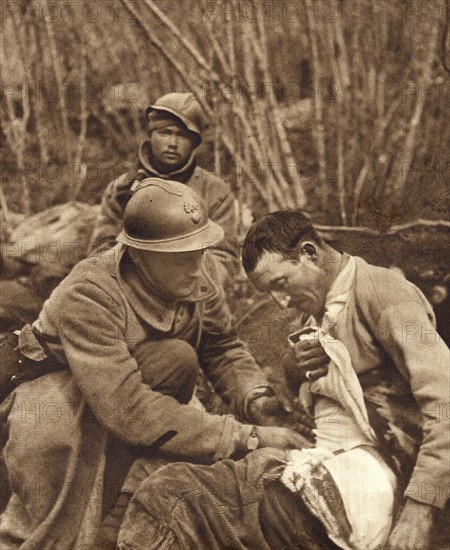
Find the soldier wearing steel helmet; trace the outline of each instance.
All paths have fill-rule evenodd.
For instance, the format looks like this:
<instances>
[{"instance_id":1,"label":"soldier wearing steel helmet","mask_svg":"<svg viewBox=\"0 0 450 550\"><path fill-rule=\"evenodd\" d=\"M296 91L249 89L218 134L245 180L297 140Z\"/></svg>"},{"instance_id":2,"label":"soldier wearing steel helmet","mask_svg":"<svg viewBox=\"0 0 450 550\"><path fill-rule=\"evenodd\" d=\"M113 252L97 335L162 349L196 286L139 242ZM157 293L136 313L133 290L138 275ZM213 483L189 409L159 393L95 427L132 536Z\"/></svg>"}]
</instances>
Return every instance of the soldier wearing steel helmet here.
<instances>
[{"instance_id":1,"label":"soldier wearing steel helmet","mask_svg":"<svg viewBox=\"0 0 450 550\"><path fill-rule=\"evenodd\" d=\"M64 368L20 385L2 403L8 419L8 438L3 456L13 492L0 522L0 545L10 548L25 545L30 548L91 548L95 537L111 542L118 530L128 496L156 465L176 460L212 463L224 458L240 457L256 447L301 447L306 441L291 429L267 426L280 403L272 388L233 330L228 309L209 272L205 250L221 241L224 230L209 218L205 202L189 186L167 180L149 178L141 181L125 208L123 228L113 249L80 262L48 298L36 322L22 329L17 347L28 362L55 362ZM224 400L241 419L254 424L243 424L231 415L211 415L190 405L199 366ZM101 521L122 489L119 508L115 506L105 520L106 528L98 534Z\"/></svg>"},{"instance_id":2,"label":"soldier wearing steel helmet","mask_svg":"<svg viewBox=\"0 0 450 550\"><path fill-rule=\"evenodd\" d=\"M196 151L202 140L202 136L205 126L205 115L198 101L192 93L168 93L154 102L146 111L148 136L140 145L138 152L138 161L136 169L112 181L105 190L89 250L90 254L106 250L115 245L115 240L122 227L123 212L127 202L141 181L148 177L157 177L182 183L196 191L203 199L207 205L209 217L224 229L225 237L218 246L212 247L211 252L218 260L218 269L222 283L227 282L237 260L236 220L233 195L229 186L220 178L197 165L196 160Z\"/></svg>"}]
</instances>

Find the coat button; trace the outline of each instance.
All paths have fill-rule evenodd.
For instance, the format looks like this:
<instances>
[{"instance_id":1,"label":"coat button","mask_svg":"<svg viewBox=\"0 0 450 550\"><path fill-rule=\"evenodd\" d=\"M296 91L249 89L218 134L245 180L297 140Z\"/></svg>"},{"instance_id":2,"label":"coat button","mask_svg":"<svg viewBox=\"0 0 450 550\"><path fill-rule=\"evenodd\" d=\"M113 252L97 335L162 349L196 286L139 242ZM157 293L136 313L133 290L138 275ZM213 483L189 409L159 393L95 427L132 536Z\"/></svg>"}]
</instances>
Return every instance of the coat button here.
<instances>
[{"instance_id":1,"label":"coat button","mask_svg":"<svg viewBox=\"0 0 450 550\"><path fill-rule=\"evenodd\" d=\"M208 289L208 287L206 286L201 286L201 290L202 292L206 292Z\"/></svg>"},{"instance_id":2,"label":"coat button","mask_svg":"<svg viewBox=\"0 0 450 550\"><path fill-rule=\"evenodd\" d=\"M158 314L157 316L157 320L162 323L164 320L163 316L161 315L163 314Z\"/></svg>"}]
</instances>

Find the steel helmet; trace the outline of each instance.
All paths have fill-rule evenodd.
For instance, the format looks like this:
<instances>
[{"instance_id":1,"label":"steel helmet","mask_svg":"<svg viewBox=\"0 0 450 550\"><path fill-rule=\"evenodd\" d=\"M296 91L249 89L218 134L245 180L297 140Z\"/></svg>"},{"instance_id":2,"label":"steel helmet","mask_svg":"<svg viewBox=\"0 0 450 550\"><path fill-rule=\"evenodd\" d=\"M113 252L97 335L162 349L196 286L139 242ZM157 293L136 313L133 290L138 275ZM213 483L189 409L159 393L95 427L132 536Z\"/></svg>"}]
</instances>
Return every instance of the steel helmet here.
<instances>
[{"instance_id":1,"label":"steel helmet","mask_svg":"<svg viewBox=\"0 0 450 550\"><path fill-rule=\"evenodd\" d=\"M200 104L192 92L182 93L173 92L164 95L155 101L155 103L149 106L146 111L147 117L153 110L164 111L168 112L180 119L189 130L197 135L201 141L203 132L206 124L205 114Z\"/></svg>"},{"instance_id":2,"label":"steel helmet","mask_svg":"<svg viewBox=\"0 0 450 550\"><path fill-rule=\"evenodd\" d=\"M174 181L157 178L147 178L141 182L126 206L123 219L123 229L117 238L118 241L131 247L143 250L163 252L185 252L204 249L216 244L224 237L224 231L219 225L209 219L207 207L203 200L190 188L183 184Z\"/></svg>"}]
</instances>

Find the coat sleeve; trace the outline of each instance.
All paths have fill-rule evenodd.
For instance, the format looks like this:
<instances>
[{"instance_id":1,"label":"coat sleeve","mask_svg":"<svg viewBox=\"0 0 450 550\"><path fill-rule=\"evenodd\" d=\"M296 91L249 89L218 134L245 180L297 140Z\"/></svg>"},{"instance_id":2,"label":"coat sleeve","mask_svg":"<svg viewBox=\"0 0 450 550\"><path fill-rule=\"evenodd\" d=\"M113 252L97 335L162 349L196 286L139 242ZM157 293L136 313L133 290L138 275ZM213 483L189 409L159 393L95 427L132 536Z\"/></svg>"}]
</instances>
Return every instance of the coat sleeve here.
<instances>
[{"instance_id":1,"label":"coat sleeve","mask_svg":"<svg viewBox=\"0 0 450 550\"><path fill-rule=\"evenodd\" d=\"M375 336L409 383L414 397L421 411L423 437L411 479L405 495L418 501L442 508L449 496L450 484L450 359L449 350L437 332L433 320L432 311L419 291L405 281L402 288L396 288L396 292L389 297L383 296L382 300L385 305L375 326Z\"/></svg>"},{"instance_id":2,"label":"coat sleeve","mask_svg":"<svg viewBox=\"0 0 450 550\"><path fill-rule=\"evenodd\" d=\"M202 184L203 194L208 204L208 210L210 219L220 225L224 230L225 235L223 240L217 246L212 249L227 271L231 270L238 260L239 256L239 248L237 234L237 222L235 204L236 199L229 185L218 177L204 170L203 170L200 177L204 178Z\"/></svg>"},{"instance_id":3,"label":"coat sleeve","mask_svg":"<svg viewBox=\"0 0 450 550\"><path fill-rule=\"evenodd\" d=\"M122 229L122 222L125 205L129 194L129 188L132 181L128 174L124 174L109 183L102 197L100 206L100 210L95 221L94 228L88 250L88 256L92 256L110 249L116 244L116 238Z\"/></svg>"},{"instance_id":4,"label":"coat sleeve","mask_svg":"<svg viewBox=\"0 0 450 550\"><path fill-rule=\"evenodd\" d=\"M76 382L90 407L101 424L117 437L132 444L146 446L157 443L169 454L212 461L226 457L244 449L251 427L242 425L231 417L224 419L179 403L173 398L154 391L143 382L137 363L130 353L124 335L126 322L123 309L114 297L90 281L74 284L65 298L65 306L59 315L58 334L68 363Z\"/></svg>"},{"instance_id":5,"label":"coat sleeve","mask_svg":"<svg viewBox=\"0 0 450 550\"><path fill-rule=\"evenodd\" d=\"M205 304L203 322L203 327L199 350L201 364L207 376L212 382L226 404L231 407L231 412L242 417L246 416L246 405L256 390L270 388L266 377L253 358L243 342L239 339L237 331L233 325L231 315L222 293L219 293Z\"/></svg>"}]
</instances>

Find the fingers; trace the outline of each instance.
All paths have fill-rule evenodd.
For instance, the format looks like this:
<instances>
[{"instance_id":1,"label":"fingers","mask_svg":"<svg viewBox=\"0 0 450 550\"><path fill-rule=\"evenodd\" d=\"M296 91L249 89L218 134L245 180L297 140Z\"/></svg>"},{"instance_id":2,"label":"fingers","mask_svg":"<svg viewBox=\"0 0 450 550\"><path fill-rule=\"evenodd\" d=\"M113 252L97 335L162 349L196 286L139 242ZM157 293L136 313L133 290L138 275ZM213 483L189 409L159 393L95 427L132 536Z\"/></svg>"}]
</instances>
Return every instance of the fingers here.
<instances>
[{"instance_id":1,"label":"fingers","mask_svg":"<svg viewBox=\"0 0 450 550\"><path fill-rule=\"evenodd\" d=\"M278 398L280 405L282 408L283 412L289 414L293 413L295 408L293 404L288 398L283 395L279 395Z\"/></svg>"},{"instance_id":2,"label":"fingers","mask_svg":"<svg viewBox=\"0 0 450 550\"><path fill-rule=\"evenodd\" d=\"M298 410L294 410L291 416L292 421L298 423L307 427L307 428L312 429L316 428L316 425L314 419L297 409Z\"/></svg>"},{"instance_id":3,"label":"fingers","mask_svg":"<svg viewBox=\"0 0 450 550\"><path fill-rule=\"evenodd\" d=\"M320 357L328 357L322 347L315 347L313 348L304 350L295 348L294 349L295 356L299 359L301 358L303 361L310 360Z\"/></svg>"},{"instance_id":4,"label":"fingers","mask_svg":"<svg viewBox=\"0 0 450 550\"><path fill-rule=\"evenodd\" d=\"M298 433L292 430L288 429L289 433L287 434L286 439L287 448L293 448L299 449L297 448L312 447L311 443L304 437Z\"/></svg>"},{"instance_id":5,"label":"fingers","mask_svg":"<svg viewBox=\"0 0 450 550\"><path fill-rule=\"evenodd\" d=\"M328 372L329 359L327 356L317 359L313 361L309 361L300 365L292 362L284 365L284 371L286 383L290 391L294 394L298 393L300 385L307 380L314 381L327 374Z\"/></svg>"},{"instance_id":6,"label":"fingers","mask_svg":"<svg viewBox=\"0 0 450 550\"><path fill-rule=\"evenodd\" d=\"M316 349L318 348L323 350L322 346L319 340L315 339L316 340L305 340L297 342L294 347L295 350L300 350L305 352L309 350Z\"/></svg>"},{"instance_id":7,"label":"fingers","mask_svg":"<svg viewBox=\"0 0 450 550\"><path fill-rule=\"evenodd\" d=\"M326 355L325 357L307 361L300 364L293 364L285 365L285 373L290 377L296 378L300 377L304 377L306 372L309 371L323 370L327 371L329 362L330 362L329 358Z\"/></svg>"},{"instance_id":8,"label":"fingers","mask_svg":"<svg viewBox=\"0 0 450 550\"><path fill-rule=\"evenodd\" d=\"M314 433L311 429L301 424L297 426L297 430L311 445L312 446L314 445L316 441L316 437Z\"/></svg>"},{"instance_id":9,"label":"fingers","mask_svg":"<svg viewBox=\"0 0 450 550\"><path fill-rule=\"evenodd\" d=\"M329 362L329 358L318 341L304 341L296 345L294 349L294 355L299 364L299 368L303 371L312 371L326 366Z\"/></svg>"},{"instance_id":10,"label":"fingers","mask_svg":"<svg viewBox=\"0 0 450 550\"><path fill-rule=\"evenodd\" d=\"M311 370L306 372L305 375L307 379L311 382L315 381L324 376L328 373L328 366L324 367L322 367L315 370Z\"/></svg>"},{"instance_id":11,"label":"fingers","mask_svg":"<svg viewBox=\"0 0 450 550\"><path fill-rule=\"evenodd\" d=\"M327 355L323 357L319 357L314 359L312 359L305 361L301 361L299 365L298 364L299 371L304 373L308 370L315 370L319 368L324 367L330 362L330 360Z\"/></svg>"}]
</instances>

